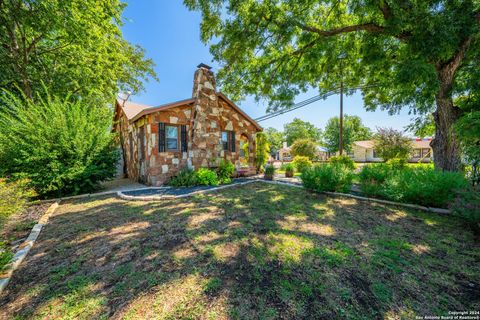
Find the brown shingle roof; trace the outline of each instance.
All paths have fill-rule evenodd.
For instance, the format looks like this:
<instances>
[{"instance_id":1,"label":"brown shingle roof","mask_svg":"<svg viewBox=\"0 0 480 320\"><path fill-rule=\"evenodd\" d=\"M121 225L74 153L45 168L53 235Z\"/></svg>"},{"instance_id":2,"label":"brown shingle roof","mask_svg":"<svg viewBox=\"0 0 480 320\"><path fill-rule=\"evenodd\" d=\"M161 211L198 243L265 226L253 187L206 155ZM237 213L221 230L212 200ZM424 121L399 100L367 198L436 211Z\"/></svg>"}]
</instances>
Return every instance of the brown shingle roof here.
<instances>
[{"instance_id":1,"label":"brown shingle roof","mask_svg":"<svg viewBox=\"0 0 480 320\"><path fill-rule=\"evenodd\" d=\"M117 100L117 104L122 108L128 120L133 122L145 115L159 111L180 106L187 105L191 104L195 102L195 98L190 98L158 106L154 106L146 105L128 101ZM249 121L259 130L263 130L261 126L230 100L222 93L218 91L217 96L221 98L231 107L236 111L242 115Z\"/></svg>"}]
</instances>

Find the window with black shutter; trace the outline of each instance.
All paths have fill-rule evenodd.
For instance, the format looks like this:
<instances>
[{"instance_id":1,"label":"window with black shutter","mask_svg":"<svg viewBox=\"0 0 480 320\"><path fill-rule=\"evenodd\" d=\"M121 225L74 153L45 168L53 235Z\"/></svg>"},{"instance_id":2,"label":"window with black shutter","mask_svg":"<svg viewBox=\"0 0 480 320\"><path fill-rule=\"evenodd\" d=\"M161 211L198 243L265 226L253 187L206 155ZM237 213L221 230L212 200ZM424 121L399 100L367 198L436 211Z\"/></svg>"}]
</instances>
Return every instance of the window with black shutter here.
<instances>
[{"instance_id":1,"label":"window with black shutter","mask_svg":"<svg viewBox=\"0 0 480 320\"><path fill-rule=\"evenodd\" d=\"M188 147L187 138L187 130L186 125L181 125L181 148L182 152L187 152L187 145Z\"/></svg>"},{"instance_id":2,"label":"window with black shutter","mask_svg":"<svg viewBox=\"0 0 480 320\"><path fill-rule=\"evenodd\" d=\"M159 138L159 152L165 152L166 145L165 132L165 123L160 122L158 126L159 130L158 134Z\"/></svg>"}]
</instances>

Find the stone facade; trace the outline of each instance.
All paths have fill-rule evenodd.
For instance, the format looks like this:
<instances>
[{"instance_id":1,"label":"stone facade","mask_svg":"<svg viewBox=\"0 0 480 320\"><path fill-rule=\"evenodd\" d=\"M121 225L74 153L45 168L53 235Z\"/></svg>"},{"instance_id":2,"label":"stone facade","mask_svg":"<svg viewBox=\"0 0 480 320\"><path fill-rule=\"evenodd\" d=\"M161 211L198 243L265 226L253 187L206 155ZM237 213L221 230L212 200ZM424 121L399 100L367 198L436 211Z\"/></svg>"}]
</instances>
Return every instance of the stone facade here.
<instances>
[{"instance_id":1,"label":"stone facade","mask_svg":"<svg viewBox=\"0 0 480 320\"><path fill-rule=\"evenodd\" d=\"M226 97L222 94L217 92L213 73L206 67L199 67L194 74L193 98L176 103L157 107L144 106L138 114L132 117L133 103L117 101L114 130L120 133L120 141L122 148L125 165L125 173L130 179L152 185L157 186L166 182L182 168L216 167L221 158L232 161L237 168L248 166L253 167L255 144L255 134L262 129ZM167 125L186 126L186 151L160 151L159 134L160 123ZM234 150L225 150L221 142L222 132L228 132L235 136L235 145ZM240 140L248 142L248 158L240 144Z\"/></svg>"}]
</instances>

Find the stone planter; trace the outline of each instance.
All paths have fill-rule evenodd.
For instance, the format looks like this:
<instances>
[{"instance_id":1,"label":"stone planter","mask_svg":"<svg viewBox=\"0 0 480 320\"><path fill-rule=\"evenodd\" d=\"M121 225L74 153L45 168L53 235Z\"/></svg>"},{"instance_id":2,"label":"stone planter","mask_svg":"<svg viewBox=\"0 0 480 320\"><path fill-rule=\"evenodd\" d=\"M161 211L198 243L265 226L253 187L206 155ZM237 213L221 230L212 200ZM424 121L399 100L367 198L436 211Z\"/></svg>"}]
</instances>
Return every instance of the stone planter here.
<instances>
[{"instance_id":1,"label":"stone planter","mask_svg":"<svg viewBox=\"0 0 480 320\"><path fill-rule=\"evenodd\" d=\"M292 171L286 171L285 173L285 177L290 178L292 178L294 176L294 172Z\"/></svg>"},{"instance_id":2,"label":"stone planter","mask_svg":"<svg viewBox=\"0 0 480 320\"><path fill-rule=\"evenodd\" d=\"M274 178L273 174L264 174L264 179L267 180L273 180L273 176Z\"/></svg>"}]
</instances>

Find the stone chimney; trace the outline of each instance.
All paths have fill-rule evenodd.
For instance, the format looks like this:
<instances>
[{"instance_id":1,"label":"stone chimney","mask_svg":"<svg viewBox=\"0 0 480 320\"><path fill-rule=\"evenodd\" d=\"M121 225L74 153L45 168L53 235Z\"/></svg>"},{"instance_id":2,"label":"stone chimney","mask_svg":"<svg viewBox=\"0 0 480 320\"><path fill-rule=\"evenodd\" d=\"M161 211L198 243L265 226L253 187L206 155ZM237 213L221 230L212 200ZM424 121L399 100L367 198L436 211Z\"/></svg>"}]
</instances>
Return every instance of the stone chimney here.
<instances>
[{"instance_id":1,"label":"stone chimney","mask_svg":"<svg viewBox=\"0 0 480 320\"><path fill-rule=\"evenodd\" d=\"M192 144L190 150L194 151L188 155L192 165L197 168L201 166L205 167L211 164L210 162L217 159L220 155L221 151L220 136L218 99L216 89L216 82L213 73L208 65L202 63L198 65L194 75L194 81L192 97L196 99L193 110L191 130L190 132Z\"/></svg>"}]
</instances>

